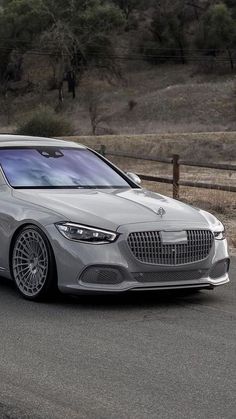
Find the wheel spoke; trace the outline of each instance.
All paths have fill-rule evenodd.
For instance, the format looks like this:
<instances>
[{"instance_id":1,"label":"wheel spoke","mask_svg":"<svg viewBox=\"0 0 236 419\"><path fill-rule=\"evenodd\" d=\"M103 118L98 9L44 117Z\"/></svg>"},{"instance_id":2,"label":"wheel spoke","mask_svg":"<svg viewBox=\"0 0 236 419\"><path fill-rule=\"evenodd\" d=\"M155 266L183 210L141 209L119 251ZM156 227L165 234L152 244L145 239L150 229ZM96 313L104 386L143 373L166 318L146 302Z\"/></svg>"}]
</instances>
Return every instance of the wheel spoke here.
<instances>
[{"instance_id":1,"label":"wheel spoke","mask_svg":"<svg viewBox=\"0 0 236 419\"><path fill-rule=\"evenodd\" d=\"M27 296L36 296L42 289L47 279L49 262L48 257L48 251L42 235L32 228L24 231L20 234L17 240L13 251L12 266L15 280L18 287L23 294Z\"/></svg>"}]
</instances>

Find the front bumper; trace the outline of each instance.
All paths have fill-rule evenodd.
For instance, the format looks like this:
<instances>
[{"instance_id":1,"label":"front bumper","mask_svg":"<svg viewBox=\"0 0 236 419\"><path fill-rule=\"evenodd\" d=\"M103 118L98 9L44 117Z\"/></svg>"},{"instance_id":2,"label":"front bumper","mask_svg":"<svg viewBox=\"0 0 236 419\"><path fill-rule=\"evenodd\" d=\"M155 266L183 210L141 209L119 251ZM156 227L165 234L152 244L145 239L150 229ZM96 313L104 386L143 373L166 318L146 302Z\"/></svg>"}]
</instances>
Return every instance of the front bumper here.
<instances>
[{"instance_id":1,"label":"front bumper","mask_svg":"<svg viewBox=\"0 0 236 419\"><path fill-rule=\"evenodd\" d=\"M229 266L229 259L227 241L223 240L219 241L215 240L209 255L207 258L201 261L177 266L157 265L140 262L135 258L130 249L127 242L128 235L135 227L130 225L126 230L124 229L116 242L110 244L98 245L94 245L70 241L64 238L53 225L47 227L47 231L52 245L56 260L58 279L58 286L61 292L70 294L105 293L116 293L130 291L164 290L171 289L206 288L211 289L217 286L225 284L229 282L228 270ZM150 224L142 227L144 230L150 228Z\"/></svg>"}]
</instances>

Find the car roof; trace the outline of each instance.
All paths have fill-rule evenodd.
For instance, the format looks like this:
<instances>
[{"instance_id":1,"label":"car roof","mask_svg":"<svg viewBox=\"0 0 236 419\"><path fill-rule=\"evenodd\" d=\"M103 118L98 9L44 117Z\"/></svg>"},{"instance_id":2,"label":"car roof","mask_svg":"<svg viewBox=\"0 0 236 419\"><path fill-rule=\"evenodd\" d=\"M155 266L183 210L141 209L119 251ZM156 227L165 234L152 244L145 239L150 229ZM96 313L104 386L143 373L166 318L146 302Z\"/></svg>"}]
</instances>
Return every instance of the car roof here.
<instances>
[{"instance_id":1,"label":"car roof","mask_svg":"<svg viewBox=\"0 0 236 419\"><path fill-rule=\"evenodd\" d=\"M86 147L81 144L76 143L72 141L69 141L61 139L48 138L28 136L24 136L12 134L0 134L0 148L5 147L13 147L34 146L38 145L39 146L51 146L72 147L81 148L85 149Z\"/></svg>"}]
</instances>

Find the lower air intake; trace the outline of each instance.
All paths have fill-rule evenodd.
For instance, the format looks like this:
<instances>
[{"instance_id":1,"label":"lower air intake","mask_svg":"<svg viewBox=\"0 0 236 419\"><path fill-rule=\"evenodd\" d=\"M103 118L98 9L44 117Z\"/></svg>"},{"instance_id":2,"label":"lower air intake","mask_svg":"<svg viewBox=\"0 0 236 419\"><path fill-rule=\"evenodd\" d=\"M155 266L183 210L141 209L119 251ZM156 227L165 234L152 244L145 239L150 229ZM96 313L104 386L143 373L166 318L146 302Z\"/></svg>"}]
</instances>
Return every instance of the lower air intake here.
<instances>
[{"instance_id":1,"label":"lower air intake","mask_svg":"<svg viewBox=\"0 0 236 419\"><path fill-rule=\"evenodd\" d=\"M208 270L195 270L191 271L171 271L153 272L137 273L133 274L134 279L139 282L142 283L166 282L185 281L198 280L206 276L207 276Z\"/></svg>"},{"instance_id":2,"label":"lower air intake","mask_svg":"<svg viewBox=\"0 0 236 419\"><path fill-rule=\"evenodd\" d=\"M114 285L119 284L123 282L123 278L120 271L118 269L104 268L96 267L92 267L87 269L82 273L80 279L83 283L94 284Z\"/></svg>"}]
</instances>

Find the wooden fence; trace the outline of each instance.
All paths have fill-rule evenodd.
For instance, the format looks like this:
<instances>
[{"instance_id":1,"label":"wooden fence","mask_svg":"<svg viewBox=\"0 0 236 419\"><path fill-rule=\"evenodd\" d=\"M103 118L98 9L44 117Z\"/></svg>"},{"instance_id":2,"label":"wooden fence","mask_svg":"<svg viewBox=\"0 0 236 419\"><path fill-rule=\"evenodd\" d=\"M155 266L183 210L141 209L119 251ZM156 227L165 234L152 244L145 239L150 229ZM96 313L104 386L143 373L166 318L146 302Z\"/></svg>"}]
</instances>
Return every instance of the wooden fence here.
<instances>
[{"instance_id":1,"label":"wooden fence","mask_svg":"<svg viewBox=\"0 0 236 419\"><path fill-rule=\"evenodd\" d=\"M236 186L230 185L224 185L212 183L198 182L191 181L185 180L180 180L180 169L181 165L184 166L196 167L230 171L236 171L236 165L225 164L207 163L198 163L190 161L181 160L179 155L175 154L170 158L159 159L147 156L143 156L132 154L120 152L114 152L108 151L103 144L98 152L105 157L110 156L126 158L139 160L150 161L160 163L164 163L172 165L173 171L172 169L173 177L162 177L137 173L138 176L143 180L161 183L173 184L173 196L175 199L179 199L180 193L180 186L185 186L201 188L217 190L225 191L230 192L236 192Z\"/></svg>"}]
</instances>

